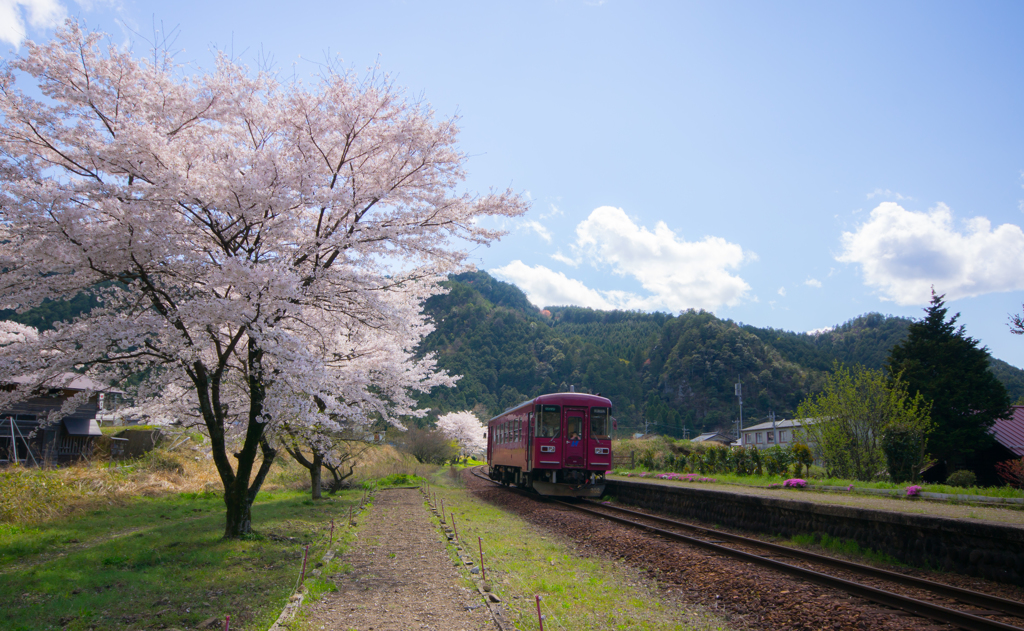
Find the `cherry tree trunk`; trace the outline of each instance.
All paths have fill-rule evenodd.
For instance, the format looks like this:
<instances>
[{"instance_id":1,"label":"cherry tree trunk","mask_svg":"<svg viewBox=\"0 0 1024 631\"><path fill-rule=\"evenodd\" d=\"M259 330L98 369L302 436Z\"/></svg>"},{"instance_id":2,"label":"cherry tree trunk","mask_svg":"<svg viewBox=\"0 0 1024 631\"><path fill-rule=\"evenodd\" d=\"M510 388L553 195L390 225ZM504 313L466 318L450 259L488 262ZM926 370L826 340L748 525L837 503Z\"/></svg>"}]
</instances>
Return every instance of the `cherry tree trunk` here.
<instances>
[{"instance_id":1,"label":"cherry tree trunk","mask_svg":"<svg viewBox=\"0 0 1024 631\"><path fill-rule=\"evenodd\" d=\"M318 500L322 498L322 464L323 456L314 451L311 464L308 468L310 473L311 487L311 499Z\"/></svg>"},{"instance_id":2,"label":"cherry tree trunk","mask_svg":"<svg viewBox=\"0 0 1024 631\"><path fill-rule=\"evenodd\" d=\"M233 485L226 487L224 497L226 508L225 538L238 538L251 533L251 511L252 503L249 498L248 490L244 489L239 492Z\"/></svg>"}]
</instances>

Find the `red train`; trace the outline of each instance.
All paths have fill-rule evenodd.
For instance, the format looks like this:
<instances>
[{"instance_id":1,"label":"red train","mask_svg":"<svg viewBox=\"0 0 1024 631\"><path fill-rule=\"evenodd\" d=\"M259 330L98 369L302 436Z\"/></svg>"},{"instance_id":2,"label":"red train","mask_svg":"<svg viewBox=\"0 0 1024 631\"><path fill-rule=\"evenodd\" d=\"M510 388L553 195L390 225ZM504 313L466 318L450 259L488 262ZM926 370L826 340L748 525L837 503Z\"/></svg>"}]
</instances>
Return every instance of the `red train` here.
<instances>
[{"instance_id":1,"label":"red train","mask_svg":"<svg viewBox=\"0 0 1024 631\"><path fill-rule=\"evenodd\" d=\"M598 396L571 392L542 395L508 410L489 421L487 455L490 478L505 485L511 484L536 490L539 494L586 497L600 497L604 490L605 474L612 465L611 432L613 424L610 399Z\"/></svg>"}]
</instances>

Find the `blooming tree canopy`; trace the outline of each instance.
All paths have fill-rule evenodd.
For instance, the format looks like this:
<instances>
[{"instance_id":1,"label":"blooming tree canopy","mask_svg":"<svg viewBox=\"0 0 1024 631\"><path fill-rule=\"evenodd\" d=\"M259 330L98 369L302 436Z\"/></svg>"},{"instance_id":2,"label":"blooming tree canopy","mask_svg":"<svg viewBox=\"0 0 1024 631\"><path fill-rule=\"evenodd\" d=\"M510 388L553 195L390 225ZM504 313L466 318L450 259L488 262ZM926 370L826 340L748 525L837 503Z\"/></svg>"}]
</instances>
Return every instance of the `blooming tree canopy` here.
<instances>
[{"instance_id":1,"label":"blooming tree canopy","mask_svg":"<svg viewBox=\"0 0 1024 631\"><path fill-rule=\"evenodd\" d=\"M436 120L428 106L408 98L386 78L373 74L361 79L327 65L309 86L219 57L214 70L185 72L167 53L141 60L70 21L46 44L25 43L24 54L0 67L0 269L0 308L29 309L47 299L66 299L83 292L96 293L101 307L34 337L4 330L8 343L0 349L0 382L18 375L36 375L38 384L74 368L108 383L144 373L148 378L135 399L156 414L202 422L210 433L213 458L225 488L228 537L249 532L249 509L276 453L269 434L281 422L308 427L398 418L415 412L410 392L452 383L428 357L416 360L411 351L430 326L419 313L423 299L439 291L438 280L463 265L465 254L452 243L485 244L500 235L477 222L483 217L521 215L527 204L511 190L479 196L460 193L465 155L457 150L455 119ZM28 383L0 399L0 406L32 390ZM26 78L40 92L41 99L17 85Z\"/></svg>"},{"instance_id":2,"label":"blooming tree canopy","mask_svg":"<svg viewBox=\"0 0 1024 631\"><path fill-rule=\"evenodd\" d=\"M487 443L484 435L486 431L485 427L475 414L469 411L447 413L437 419L437 428L451 439L459 443L460 449L465 453L471 454L486 451Z\"/></svg>"}]
</instances>

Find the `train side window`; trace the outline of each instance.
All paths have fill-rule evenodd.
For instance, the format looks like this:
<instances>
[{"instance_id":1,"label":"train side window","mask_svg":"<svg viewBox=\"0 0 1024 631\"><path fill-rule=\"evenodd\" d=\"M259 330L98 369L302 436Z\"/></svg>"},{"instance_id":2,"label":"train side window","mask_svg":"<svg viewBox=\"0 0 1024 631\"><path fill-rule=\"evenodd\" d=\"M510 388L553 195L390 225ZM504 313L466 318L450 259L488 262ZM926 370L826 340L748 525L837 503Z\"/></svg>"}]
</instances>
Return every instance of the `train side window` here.
<instances>
[{"instance_id":1,"label":"train side window","mask_svg":"<svg viewBox=\"0 0 1024 631\"><path fill-rule=\"evenodd\" d=\"M537 437L554 438L559 437L561 423L560 406L554 405L542 405L537 424Z\"/></svg>"},{"instance_id":2,"label":"train side window","mask_svg":"<svg viewBox=\"0 0 1024 631\"><path fill-rule=\"evenodd\" d=\"M602 407L591 408L590 419L590 437L593 439L607 439L610 437L609 426L609 412L608 408Z\"/></svg>"}]
</instances>

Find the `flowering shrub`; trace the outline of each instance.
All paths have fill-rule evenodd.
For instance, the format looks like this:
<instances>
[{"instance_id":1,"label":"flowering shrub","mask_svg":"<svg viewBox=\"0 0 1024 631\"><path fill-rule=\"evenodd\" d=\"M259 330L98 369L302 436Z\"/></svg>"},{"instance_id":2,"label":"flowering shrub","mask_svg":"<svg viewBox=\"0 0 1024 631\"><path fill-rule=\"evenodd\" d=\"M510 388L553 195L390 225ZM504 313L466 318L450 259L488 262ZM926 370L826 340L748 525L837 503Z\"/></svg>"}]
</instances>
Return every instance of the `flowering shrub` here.
<instances>
[{"instance_id":1,"label":"flowering shrub","mask_svg":"<svg viewBox=\"0 0 1024 631\"><path fill-rule=\"evenodd\" d=\"M914 485L906 487L906 495L911 497L918 496L918 495L922 489L922 487L918 485Z\"/></svg>"},{"instance_id":2,"label":"flowering shrub","mask_svg":"<svg viewBox=\"0 0 1024 631\"><path fill-rule=\"evenodd\" d=\"M772 489L778 488L782 488L782 484L780 483L770 483L767 488Z\"/></svg>"},{"instance_id":3,"label":"flowering shrub","mask_svg":"<svg viewBox=\"0 0 1024 631\"><path fill-rule=\"evenodd\" d=\"M847 488L848 491L852 491L854 489L854 485L852 484L850 484Z\"/></svg>"},{"instance_id":4,"label":"flowering shrub","mask_svg":"<svg viewBox=\"0 0 1024 631\"><path fill-rule=\"evenodd\" d=\"M784 482L783 485L786 488L802 488L806 487L806 481L798 478L789 479Z\"/></svg>"}]
</instances>

